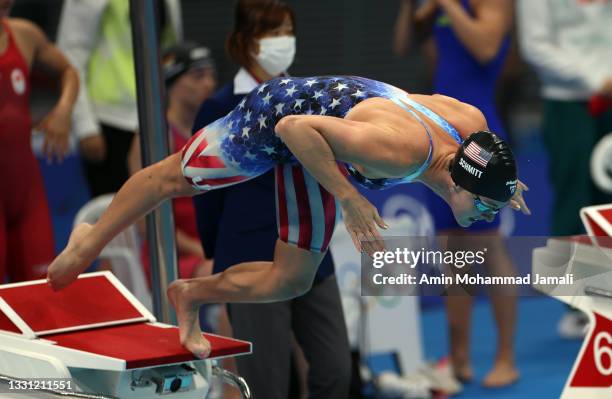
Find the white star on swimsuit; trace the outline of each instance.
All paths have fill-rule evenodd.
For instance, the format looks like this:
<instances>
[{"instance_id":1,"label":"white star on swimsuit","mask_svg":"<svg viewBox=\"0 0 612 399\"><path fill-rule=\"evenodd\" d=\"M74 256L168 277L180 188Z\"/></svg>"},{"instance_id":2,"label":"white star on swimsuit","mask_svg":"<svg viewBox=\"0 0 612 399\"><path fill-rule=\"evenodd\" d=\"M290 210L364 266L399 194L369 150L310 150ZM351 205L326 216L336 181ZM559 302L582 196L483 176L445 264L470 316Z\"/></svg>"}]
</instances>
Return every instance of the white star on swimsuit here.
<instances>
[{"instance_id":1,"label":"white star on swimsuit","mask_svg":"<svg viewBox=\"0 0 612 399\"><path fill-rule=\"evenodd\" d=\"M297 90L295 87L296 86L294 86L290 87L290 88L286 90L286 96L292 97L293 95Z\"/></svg>"},{"instance_id":2,"label":"white star on swimsuit","mask_svg":"<svg viewBox=\"0 0 612 399\"><path fill-rule=\"evenodd\" d=\"M282 110L284 106L284 103L278 103L275 107L276 111L276 115L278 115L282 114Z\"/></svg>"},{"instance_id":3,"label":"white star on swimsuit","mask_svg":"<svg viewBox=\"0 0 612 399\"><path fill-rule=\"evenodd\" d=\"M267 127L266 122L266 118L263 114L259 116L258 120L260 129L263 128Z\"/></svg>"},{"instance_id":4,"label":"white star on swimsuit","mask_svg":"<svg viewBox=\"0 0 612 399\"><path fill-rule=\"evenodd\" d=\"M235 168L239 168L241 165L241 163L233 158L231 158L228 162L230 165L231 166Z\"/></svg>"},{"instance_id":5,"label":"white star on swimsuit","mask_svg":"<svg viewBox=\"0 0 612 399\"><path fill-rule=\"evenodd\" d=\"M335 89L335 90L342 91L344 89L348 88L348 86L343 83L338 83L338 84Z\"/></svg>"},{"instance_id":6,"label":"white star on swimsuit","mask_svg":"<svg viewBox=\"0 0 612 399\"><path fill-rule=\"evenodd\" d=\"M297 108L301 109L302 105L302 103L306 100L302 99L297 99L296 98L295 103L293 108L295 109L299 109Z\"/></svg>"},{"instance_id":7,"label":"white star on swimsuit","mask_svg":"<svg viewBox=\"0 0 612 399\"><path fill-rule=\"evenodd\" d=\"M261 94L265 88L266 87L269 85L266 83L265 83L261 85L258 90L258 94Z\"/></svg>"},{"instance_id":8,"label":"white star on swimsuit","mask_svg":"<svg viewBox=\"0 0 612 399\"><path fill-rule=\"evenodd\" d=\"M264 104L268 105L272 96L270 93L271 92L268 92L265 97L262 98L262 99L264 103Z\"/></svg>"},{"instance_id":9,"label":"white star on swimsuit","mask_svg":"<svg viewBox=\"0 0 612 399\"><path fill-rule=\"evenodd\" d=\"M330 108L333 109L337 106L341 104L340 100L334 98L331 104L330 103Z\"/></svg>"}]
</instances>

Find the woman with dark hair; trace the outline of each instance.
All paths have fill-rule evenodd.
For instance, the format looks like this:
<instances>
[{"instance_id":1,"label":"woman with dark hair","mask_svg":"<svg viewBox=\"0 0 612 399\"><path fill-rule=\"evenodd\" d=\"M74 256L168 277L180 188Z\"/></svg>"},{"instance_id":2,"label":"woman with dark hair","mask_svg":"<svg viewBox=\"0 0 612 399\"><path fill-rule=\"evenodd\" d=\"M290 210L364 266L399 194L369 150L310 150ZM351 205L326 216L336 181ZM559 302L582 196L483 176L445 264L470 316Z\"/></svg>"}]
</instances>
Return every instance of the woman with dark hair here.
<instances>
[{"instance_id":1,"label":"woman with dark hair","mask_svg":"<svg viewBox=\"0 0 612 399\"><path fill-rule=\"evenodd\" d=\"M251 341L254 348L252 355L236 358L239 374L247 380L254 396L273 399L298 398L296 378L292 378L292 366L303 356L296 356L295 341L302 348L309 365L307 387L310 398L345 398L348 394L350 370L349 344L332 260L329 254L323 259L311 289L299 298L269 304L228 304L227 309L234 337ZM193 127L194 133L230 112L247 94L261 83L285 73L293 61L295 50L295 18L292 9L282 2L266 0L241 0L236 3L233 29L228 38L226 45L229 56L240 68L233 80L202 104ZM198 229L204 251L209 258L214 258L214 272L219 273L238 263L273 259L275 243L278 237L276 225L274 171L269 171L261 176L239 185L220 189L195 197ZM306 372L299 367L298 373L301 378ZM349 397L358 398L358 392Z\"/></svg>"}]
</instances>

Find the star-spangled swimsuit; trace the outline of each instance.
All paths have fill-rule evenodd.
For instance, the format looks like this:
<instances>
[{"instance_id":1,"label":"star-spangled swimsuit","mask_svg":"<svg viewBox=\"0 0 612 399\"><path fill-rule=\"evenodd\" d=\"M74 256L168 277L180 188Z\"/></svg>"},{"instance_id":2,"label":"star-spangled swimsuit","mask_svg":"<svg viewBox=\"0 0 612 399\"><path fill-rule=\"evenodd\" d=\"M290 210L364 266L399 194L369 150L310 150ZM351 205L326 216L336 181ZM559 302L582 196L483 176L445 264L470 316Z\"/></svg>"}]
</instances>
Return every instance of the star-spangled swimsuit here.
<instances>
[{"instance_id":1,"label":"star-spangled swimsuit","mask_svg":"<svg viewBox=\"0 0 612 399\"><path fill-rule=\"evenodd\" d=\"M183 174L190 184L197 189L205 191L225 187L251 179L275 167L276 179L277 223L280 240L300 248L316 252L326 251L339 215L339 207L334 197L317 182L298 162L288 148L274 132L275 125L283 117L289 115L324 115L344 118L353 107L368 98L382 97L393 101L410 113L424 126L430 141L429 153L426 160L416 172L401 178L368 179L347 163L346 170L360 185L370 189L383 189L399 184L411 182L425 171L430 164L433 150L432 137L428 127L413 109L418 111L439 125L459 143L461 139L457 131L445 120L427 108L411 100L405 91L381 82L358 77L327 76L306 78L286 77L277 78L261 84L245 97L233 111L197 132L182 150L182 164Z\"/></svg>"}]
</instances>

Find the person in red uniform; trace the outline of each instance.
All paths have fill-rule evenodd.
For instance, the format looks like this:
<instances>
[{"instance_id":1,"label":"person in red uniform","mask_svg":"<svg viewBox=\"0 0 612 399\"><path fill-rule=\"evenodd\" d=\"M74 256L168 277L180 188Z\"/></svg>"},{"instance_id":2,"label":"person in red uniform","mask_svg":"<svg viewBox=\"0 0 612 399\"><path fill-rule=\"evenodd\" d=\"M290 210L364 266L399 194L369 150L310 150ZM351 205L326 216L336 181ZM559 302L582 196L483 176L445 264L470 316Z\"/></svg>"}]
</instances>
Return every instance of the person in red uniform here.
<instances>
[{"instance_id":1,"label":"person in red uniform","mask_svg":"<svg viewBox=\"0 0 612 399\"><path fill-rule=\"evenodd\" d=\"M185 146L191 137L191 128L200 104L213 93L216 86L215 66L209 49L196 43L186 42L169 48L163 54L162 61L167 93L167 110L166 114L169 127L169 136L170 152L175 153ZM173 198L173 211L176 230L176 239L178 255L178 272L180 278L191 278L210 274L212 267L212 261L206 259L200 242L196 225L196 215L192 199L188 197ZM132 143L128 157L129 174L133 174L142 168L140 153L140 141L137 135ZM142 257L146 272L150 274L150 262L148 254L148 245L143 245Z\"/></svg>"},{"instance_id":2,"label":"person in red uniform","mask_svg":"<svg viewBox=\"0 0 612 399\"><path fill-rule=\"evenodd\" d=\"M54 245L52 227L42 178L37 161L31 147L32 124L29 107L30 84L29 79L31 68L41 68L45 71L58 73L61 83L61 94L53 109L45 116L35 129L45 135L43 151L48 161L61 160L67 152L70 127L70 116L78 91L78 75L63 55L46 37L40 28L26 20L7 17L15 0L0 0L0 179L3 187L0 191L0 282L28 280L45 277L47 266L54 257Z\"/></svg>"}]
</instances>

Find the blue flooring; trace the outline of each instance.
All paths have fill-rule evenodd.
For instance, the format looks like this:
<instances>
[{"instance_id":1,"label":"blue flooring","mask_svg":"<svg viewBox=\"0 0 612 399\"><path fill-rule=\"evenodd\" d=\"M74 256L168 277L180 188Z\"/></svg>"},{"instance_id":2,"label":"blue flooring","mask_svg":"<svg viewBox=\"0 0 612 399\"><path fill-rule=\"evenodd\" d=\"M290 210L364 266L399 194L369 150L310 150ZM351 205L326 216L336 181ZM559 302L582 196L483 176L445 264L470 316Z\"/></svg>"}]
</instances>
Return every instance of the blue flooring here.
<instances>
[{"instance_id":1,"label":"blue flooring","mask_svg":"<svg viewBox=\"0 0 612 399\"><path fill-rule=\"evenodd\" d=\"M47 164L46 160L39 157L38 159L46 190L48 204L51 215L54 232L55 249L57 254L62 251L67 244L69 235L72 229L73 222L76 215L79 210L90 198L89 190L84 176L80 157L73 152L66 157L62 163Z\"/></svg>"},{"instance_id":2,"label":"blue flooring","mask_svg":"<svg viewBox=\"0 0 612 399\"><path fill-rule=\"evenodd\" d=\"M463 392L455 397L462 399L466 398L473 399L548 399L559 398L582 342L575 340L564 340L557 335L557 323L565 310L564 305L554 299L539 297L537 298L523 298L519 299L516 347L517 362L521 375L519 382L507 388L492 390L481 387L479 383L491 366L494 359L496 340L493 316L488 301L480 301L476 303L473 314L472 323L471 352L472 362L476 376L475 382L466 385ZM430 359L438 359L448 354L446 319L443 307L425 309L422 314L423 335L426 357Z\"/></svg>"}]
</instances>

